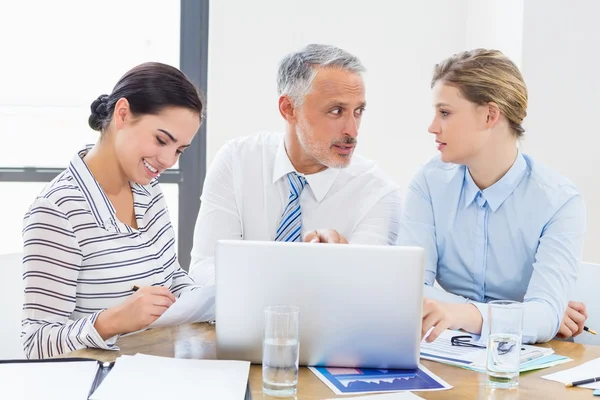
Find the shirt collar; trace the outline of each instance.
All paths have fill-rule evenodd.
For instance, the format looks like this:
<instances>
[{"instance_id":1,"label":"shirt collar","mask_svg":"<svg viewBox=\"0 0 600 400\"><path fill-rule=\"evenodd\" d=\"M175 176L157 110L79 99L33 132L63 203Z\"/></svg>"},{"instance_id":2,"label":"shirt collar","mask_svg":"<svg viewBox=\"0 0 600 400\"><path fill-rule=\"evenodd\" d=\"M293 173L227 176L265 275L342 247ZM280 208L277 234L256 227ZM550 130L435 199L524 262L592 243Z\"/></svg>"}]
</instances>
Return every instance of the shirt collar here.
<instances>
[{"instance_id":1,"label":"shirt collar","mask_svg":"<svg viewBox=\"0 0 600 400\"><path fill-rule=\"evenodd\" d=\"M88 145L77 153L73 158L68 168L90 208L91 213L99 227L113 232L117 232L121 231L116 215L116 211L102 188L94 177L83 159L93 145ZM151 202L152 197L147 188L134 182L129 182L132 189L134 204L134 208L138 222L138 227L141 227L141 218L137 218L137 215L143 215Z\"/></svg>"},{"instance_id":2,"label":"shirt collar","mask_svg":"<svg viewBox=\"0 0 600 400\"><path fill-rule=\"evenodd\" d=\"M506 174L498 181L481 192L483 197L487 202L492 211L495 212L514 191L521 181L524 176L527 169L527 162L519 150L516 160ZM480 190L473 180L467 168L465 167L464 185L466 186L465 190L465 208L469 206L476 198Z\"/></svg>"},{"instance_id":3,"label":"shirt collar","mask_svg":"<svg viewBox=\"0 0 600 400\"><path fill-rule=\"evenodd\" d=\"M464 165L464 177L463 186L465 191L465 195L464 200L465 200L464 207L465 208L469 207L473 202L476 198L480 190L472 178L467 167Z\"/></svg>"},{"instance_id":4,"label":"shirt collar","mask_svg":"<svg viewBox=\"0 0 600 400\"><path fill-rule=\"evenodd\" d=\"M90 210L98 226L104 228L116 228L116 211L100 186L83 160L83 158L91 148L93 146L87 146L78 152L73 158L68 168L90 208Z\"/></svg>"},{"instance_id":5,"label":"shirt collar","mask_svg":"<svg viewBox=\"0 0 600 400\"><path fill-rule=\"evenodd\" d=\"M291 172L295 172L299 175L304 176L308 183L310 189L314 195L317 202L320 202L325 196L331 188L341 170L337 168L328 168L323 171L314 174L306 175L297 172L291 162L287 154L285 147L284 139L282 138L277 150L274 163L273 176L273 183L276 183L277 181Z\"/></svg>"}]
</instances>

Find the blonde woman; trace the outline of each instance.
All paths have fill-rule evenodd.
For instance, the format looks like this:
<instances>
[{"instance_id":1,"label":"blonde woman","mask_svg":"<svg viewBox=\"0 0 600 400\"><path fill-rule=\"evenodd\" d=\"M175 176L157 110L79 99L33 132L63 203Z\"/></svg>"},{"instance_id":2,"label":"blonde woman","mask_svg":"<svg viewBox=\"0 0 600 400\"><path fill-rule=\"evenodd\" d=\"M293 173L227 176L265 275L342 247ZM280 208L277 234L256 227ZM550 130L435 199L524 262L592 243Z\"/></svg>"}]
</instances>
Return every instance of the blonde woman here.
<instances>
[{"instance_id":1,"label":"blonde woman","mask_svg":"<svg viewBox=\"0 0 600 400\"><path fill-rule=\"evenodd\" d=\"M487 301L503 299L520 301L524 304L523 341L531 343L551 340L558 333L560 337L567 338L581 333L587 314L582 303L568 302L568 296L576 280L583 244L585 228L585 208L583 200L574 185L561 175L520 152L516 144L524 133L522 123L526 113L528 94L523 78L516 65L499 51L478 49L457 54L436 65L432 81L434 117L428 131L433 134L440 154L423 167L413 180L407 193L400 244L423 246L427 252L423 333L435 326L428 340L433 341L445 328L460 329L477 334L486 333ZM436 280L445 292L432 287Z\"/></svg>"}]
</instances>

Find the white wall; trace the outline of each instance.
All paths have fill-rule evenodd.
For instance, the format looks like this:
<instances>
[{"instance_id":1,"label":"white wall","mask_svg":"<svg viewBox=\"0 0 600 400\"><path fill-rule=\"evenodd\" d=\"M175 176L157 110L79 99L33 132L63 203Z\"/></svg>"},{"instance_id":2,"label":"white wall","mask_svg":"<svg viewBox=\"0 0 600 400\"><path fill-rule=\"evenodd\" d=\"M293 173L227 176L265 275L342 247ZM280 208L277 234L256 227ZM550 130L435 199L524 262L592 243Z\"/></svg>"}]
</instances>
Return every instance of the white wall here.
<instances>
[{"instance_id":1,"label":"white wall","mask_svg":"<svg viewBox=\"0 0 600 400\"><path fill-rule=\"evenodd\" d=\"M523 71L529 90L530 98L528 116L525 121L526 137L523 143L523 150L566 175L577 185L585 200L588 216L588 229L584 254L585 261L600 262L600 180L597 175L599 168L597 162L600 130L598 124L600 113L600 26L596 20L600 12L600 3L596 0L580 0L573 2L558 0L526 0L524 4L523 55Z\"/></svg>"},{"instance_id":2,"label":"white wall","mask_svg":"<svg viewBox=\"0 0 600 400\"><path fill-rule=\"evenodd\" d=\"M467 0L466 13L466 38L465 49L484 48L493 48L501 51L520 67L522 55L523 0Z\"/></svg>"},{"instance_id":3,"label":"white wall","mask_svg":"<svg viewBox=\"0 0 600 400\"><path fill-rule=\"evenodd\" d=\"M434 141L427 129L431 115L429 82L435 62L463 49L466 35L464 1L430 1L394 2L354 0L234 1L211 2L210 27L207 139L209 164L217 150L229 139L262 130L283 130L284 124L277 110L276 75L278 63L285 55L310 43L323 43L336 45L358 56L366 67L367 109L360 132L358 151L365 156L376 160L399 183L405 186L417 169L436 153Z\"/></svg>"},{"instance_id":4,"label":"white wall","mask_svg":"<svg viewBox=\"0 0 600 400\"><path fill-rule=\"evenodd\" d=\"M407 186L415 172L436 153L433 136L426 132L432 115L429 84L435 63L457 52L476 47L498 48L520 63L523 0L432 0L424 1L302 0L264 0L249 2L242 0L211 2L210 27L207 138L207 157L209 164L216 152L227 140L262 130L284 130L283 122L277 110L276 75L278 63L284 55L309 43L334 44L358 56L367 68L367 109L360 132L358 150L362 155L374 159L403 187Z\"/></svg>"},{"instance_id":5,"label":"white wall","mask_svg":"<svg viewBox=\"0 0 600 400\"><path fill-rule=\"evenodd\" d=\"M495 48L502 51L522 67L530 92L529 115L525 121L526 138L522 144L524 151L562 172L577 184L586 199L589 225L584 258L589 261L600 261L600 246L593 245L600 240L600 208L593 208L600 200L600 186L593 174L592 154L595 150L595 116L600 108L600 84L595 72L600 61L600 28L593 17L600 14L600 1L580 0L575 4L560 0L432 0L425 1L299 0L264 0L249 2L242 0L211 2L207 138L207 157L209 164L216 152L229 139L263 130L283 130L283 122L277 111L276 72L278 62L286 54L312 42L337 45L358 56L368 70L366 76L368 105L359 137L358 152L377 161L402 187L406 187L419 167L436 153L433 138L426 131L432 114L429 84L432 70L435 63L457 52L478 47Z\"/></svg>"}]
</instances>

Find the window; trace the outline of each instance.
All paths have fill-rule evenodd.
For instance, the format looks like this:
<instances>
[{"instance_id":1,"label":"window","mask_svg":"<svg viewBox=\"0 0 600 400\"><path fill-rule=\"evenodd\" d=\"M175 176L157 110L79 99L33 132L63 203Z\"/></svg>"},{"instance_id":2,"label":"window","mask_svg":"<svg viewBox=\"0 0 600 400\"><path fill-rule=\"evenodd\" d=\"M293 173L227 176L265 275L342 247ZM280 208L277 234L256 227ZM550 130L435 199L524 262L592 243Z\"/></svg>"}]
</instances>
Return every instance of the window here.
<instances>
[{"instance_id":1,"label":"window","mask_svg":"<svg viewBox=\"0 0 600 400\"><path fill-rule=\"evenodd\" d=\"M4 214L0 253L21 251L21 226L24 213L47 182L63 170L77 151L88 144L97 142L98 134L88 127L89 105L98 96L111 91L113 86L128 69L143 62L158 61L178 67L206 92L206 51L208 28L202 21L208 21L208 0L182 0L178 2L159 0L106 0L100 3L78 2L35 2L12 2L10 12L0 17L0 36L13 39L3 41L3 61L3 72L0 76L0 125L2 129L0 136L0 202ZM177 165L162 176L161 180L177 236L185 239L177 244L181 266L188 269L195 218L198 210L200 189L204 179L205 133L203 128ZM189 221L179 222L180 210Z\"/></svg>"}]
</instances>

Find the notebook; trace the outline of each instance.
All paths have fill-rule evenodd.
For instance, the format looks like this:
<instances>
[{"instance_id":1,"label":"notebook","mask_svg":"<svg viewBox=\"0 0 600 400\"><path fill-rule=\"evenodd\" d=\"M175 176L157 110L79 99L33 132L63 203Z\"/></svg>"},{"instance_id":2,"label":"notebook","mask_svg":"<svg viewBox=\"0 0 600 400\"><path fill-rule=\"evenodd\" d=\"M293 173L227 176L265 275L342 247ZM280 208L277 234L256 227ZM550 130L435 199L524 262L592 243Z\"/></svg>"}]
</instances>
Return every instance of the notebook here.
<instances>
[{"instance_id":1,"label":"notebook","mask_svg":"<svg viewBox=\"0 0 600 400\"><path fill-rule=\"evenodd\" d=\"M169 398L177 399L192 398L230 400L239 400L247 396L248 379L250 363L243 361L179 359L138 354L134 356L122 356L117 359L111 371L89 398L93 400L129 400L133 398L138 398L147 400L158 399L163 400Z\"/></svg>"},{"instance_id":2,"label":"notebook","mask_svg":"<svg viewBox=\"0 0 600 400\"><path fill-rule=\"evenodd\" d=\"M78 358L64 358L62 359L28 360L0 360L0 398L5 399L13 398L27 400L39 399L58 400L77 400L86 399L108 373L112 367L113 363L103 363L92 359Z\"/></svg>"}]
</instances>

